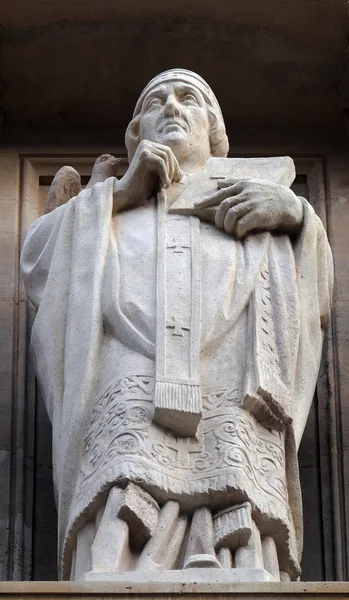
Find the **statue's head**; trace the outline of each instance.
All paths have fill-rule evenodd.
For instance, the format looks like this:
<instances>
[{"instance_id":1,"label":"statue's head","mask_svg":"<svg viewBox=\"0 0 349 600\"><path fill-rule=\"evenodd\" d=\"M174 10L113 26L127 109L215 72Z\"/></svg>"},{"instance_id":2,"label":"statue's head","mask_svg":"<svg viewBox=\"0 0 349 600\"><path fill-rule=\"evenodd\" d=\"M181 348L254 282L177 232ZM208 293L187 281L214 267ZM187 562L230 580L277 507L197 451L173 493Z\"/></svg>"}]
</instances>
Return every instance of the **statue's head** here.
<instances>
[{"instance_id":1,"label":"statue's head","mask_svg":"<svg viewBox=\"0 0 349 600\"><path fill-rule=\"evenodd\" d=\"M162 73L151 80L143 90L137 102L132 119L126 131L125 140L130 161L140 141L144 139L170 146L180 163L192 155L204 161L210 156L226 157L228 150L228 140L220 107L214 94L205 80L194 72L183 69L172 69Z\"/></svg>"}]
</instances>

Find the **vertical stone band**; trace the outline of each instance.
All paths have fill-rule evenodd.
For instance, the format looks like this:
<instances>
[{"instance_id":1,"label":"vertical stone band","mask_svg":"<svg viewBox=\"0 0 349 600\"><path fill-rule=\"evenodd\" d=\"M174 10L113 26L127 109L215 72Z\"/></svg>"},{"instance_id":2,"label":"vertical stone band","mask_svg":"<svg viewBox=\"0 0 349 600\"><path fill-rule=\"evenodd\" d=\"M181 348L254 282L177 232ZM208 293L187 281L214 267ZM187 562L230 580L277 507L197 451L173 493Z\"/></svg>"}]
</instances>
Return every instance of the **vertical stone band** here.
<instances>
[{"instance_id":1,"label":"vertical stone band","mask_svg":"<svg viewBox=\"0 0 349 600\"><path fill-rule=\"evenodd\" d=\"M201 309L200 305L201 289L200 223L198 218L178 215L168 215L166 207L166 195L163 191L158 194L157 280L156 368L155 403L154 420L161 425L174 431L177 435L188 436L194 435L201 418L201 396L199 366Z\"/></svg>"}]
</instances>

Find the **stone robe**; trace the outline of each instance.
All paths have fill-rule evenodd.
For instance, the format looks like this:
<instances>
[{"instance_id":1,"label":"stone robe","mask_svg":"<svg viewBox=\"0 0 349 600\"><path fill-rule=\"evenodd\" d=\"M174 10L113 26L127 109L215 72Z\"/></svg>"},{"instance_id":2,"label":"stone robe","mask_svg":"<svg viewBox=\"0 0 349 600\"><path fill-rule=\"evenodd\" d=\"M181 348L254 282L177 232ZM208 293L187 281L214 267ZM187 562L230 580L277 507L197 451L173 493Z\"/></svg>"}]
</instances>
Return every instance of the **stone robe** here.
<instances>
[{"instance_id":1,"label":"stone robe","mask_svg":"<svg viewBox=\"0 0 349 600\"><path fill-rule=\"evenodd\" d=\"M294 579L298 576L302 539L302 521L296 450L303 432L315 388L320 361L323 330L328 320L332 289L332 262L325 231L310 205L304 200L304 222L301 234L293 241L286 235L254 233L241 242L192 216L198 242L201 324L198 360L203 414L196 437L178 437L153 421L156 365L157 287L157 202L112 216L113 177L77 196L34 223L27 236L22 253L22 270L28 295L38 309L32 332L32 349L39 381L53 427L53 466L58 518L61 577L68 578L76 533L85 521L93 517L112 485L133 481L147 490L160 504L169 498L177 500L185 512L203 504L217 510L247 499L252 503L252 513L262 535L272 535L277 543L280 567ZM246 381L262 351L264 363L272 368L276 361L283 387L288 390L291 403L287 408L275 397L259 411L246 402ZM166 247L174 262L169 309L181 306L181 289L189 268L187 240L178 238ZM252 328L261 327L253 316L258 313L257 302L265 305L265 329L257 332L259 350ZM185 345L188 331L184 326L171 341L170 350L175 357L176 343ZM167 226L185 224L189 217L166 214ZM175 331L170 322L165 334L171 336Z\"/></svg>"}]
</instances>

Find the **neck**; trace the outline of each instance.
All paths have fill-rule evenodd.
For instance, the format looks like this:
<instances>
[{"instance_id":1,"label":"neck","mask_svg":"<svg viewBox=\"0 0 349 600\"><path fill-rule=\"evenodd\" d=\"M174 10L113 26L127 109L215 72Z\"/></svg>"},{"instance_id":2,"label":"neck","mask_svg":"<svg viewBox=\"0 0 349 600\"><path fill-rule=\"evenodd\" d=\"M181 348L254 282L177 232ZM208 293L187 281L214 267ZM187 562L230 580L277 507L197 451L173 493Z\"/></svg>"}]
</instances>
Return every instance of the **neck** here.
<instances>
[{"instance_id":1,"label":"neck","mask_svg":"<svg viewBox=\"0 0 349 600\"><path fill-rule=\"evenodd\" d=\"M206 162L211 155L210 153L205 153L199 156L191 155L184 160L179 161L180 166L181 170L185 173L194 173L199 172Z\"/></svg>"},{"instance_id":2,"label":"neck","mask_svg":"<svg viewBox=\"0 0 349 600\"><path fill-rule=\"evenodd\" d=\"M201 146L197 143L193 143L192 145L187 145L177 144L169 145L176 157L182 171L186 173L195 173L201 170L201 169L211 155L210 145L204 140Z\"/></svg>"}]
</instances>

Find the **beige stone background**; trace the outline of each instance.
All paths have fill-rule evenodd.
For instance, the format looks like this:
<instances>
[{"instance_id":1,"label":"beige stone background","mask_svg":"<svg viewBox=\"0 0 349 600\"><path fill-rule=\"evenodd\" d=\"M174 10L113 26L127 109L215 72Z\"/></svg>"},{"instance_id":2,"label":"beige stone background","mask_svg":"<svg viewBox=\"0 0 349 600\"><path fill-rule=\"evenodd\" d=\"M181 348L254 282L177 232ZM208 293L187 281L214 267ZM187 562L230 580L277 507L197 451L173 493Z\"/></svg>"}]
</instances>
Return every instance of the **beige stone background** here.
<instances>
[{"instance_id":1,"label":"beige stone background","mask_svg":"<svg viewBox=\"0 0 349 600\"><path fill-rule=\"evenodd\" d=\"M20 246L30 223L42 213L47 189L57 169L67 163L78 169L86 182L95 157L106 151L124 157L123 134L140 90L155 73L176 66L195 70L208 80L220 101L226 121L232 156L289 155L295 159L298 174L294 189L308 198L326 225L335 260L335 303L331 325L327 335L317 391L299 455L303 491L305 523L304 579L312 581L349 580L349 163L348 118L349 100L348 38L349 30L348 2L344 0L186 0L130 0L126 3L113 0L16 0L2 0L0 7L0 100L1 120L0 143L0 469L0 579L56 579L56 517L52 491L49 422L37 390L28 350L28 338L34 314L25 297L18 270Z\"/></svg>"}]
</instances>

